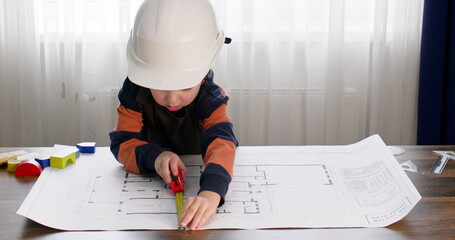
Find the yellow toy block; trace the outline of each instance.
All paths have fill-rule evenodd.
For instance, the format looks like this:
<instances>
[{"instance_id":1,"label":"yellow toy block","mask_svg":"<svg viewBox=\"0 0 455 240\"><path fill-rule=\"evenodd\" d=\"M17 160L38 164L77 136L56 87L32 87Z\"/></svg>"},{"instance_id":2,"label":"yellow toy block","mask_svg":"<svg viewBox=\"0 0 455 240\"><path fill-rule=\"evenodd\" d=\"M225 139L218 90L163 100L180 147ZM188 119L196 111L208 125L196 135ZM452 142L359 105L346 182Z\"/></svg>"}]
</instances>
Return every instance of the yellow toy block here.
<instances>
[{"instance_id":1,"label":"yellow toy block","mask_svg":"<svg viewBox=\"0 0 455 240\"><path fill-rule=\"evenodd\" d=\"M72 147L61 151L54 155L50 155L50 166L54 168L58 168L62 169L65 168L67 163L76 163L76 161L78 150L77 148Z\"/></svg>"},{"instance_id":2,"label":"yellow toy block","mask_svg":"<svg viewBox=\"0 0 455 240\"><path fill-rule=\"evenodd\" d=\"M7 163L7 168L8 172L15 172L18 166L22 161L23 160L9 160Z\"/></svg>"}]
</instances>

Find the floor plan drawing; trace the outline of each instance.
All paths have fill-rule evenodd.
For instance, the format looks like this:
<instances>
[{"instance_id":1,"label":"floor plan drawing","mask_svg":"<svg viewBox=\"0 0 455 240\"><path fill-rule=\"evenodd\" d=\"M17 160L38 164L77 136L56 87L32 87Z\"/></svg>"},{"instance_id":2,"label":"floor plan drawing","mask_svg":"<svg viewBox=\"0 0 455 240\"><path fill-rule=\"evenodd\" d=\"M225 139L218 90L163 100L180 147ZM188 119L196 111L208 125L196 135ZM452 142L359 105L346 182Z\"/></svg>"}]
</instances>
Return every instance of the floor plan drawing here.
<instances>
[{"instance_id":1,"label":"floor plan drawing","mask_svg":"<svg viewBox=\"0 0 455 240\"><path fill-rule=\"evenodd\" d=\"M325 165L319 164L312 165L262 165L240 166L236 167L236 173L234 179L231 184L229 193L226 198L224 206L217 210L217 214L260 214L261 210L271 212L273 208L269 203L267 194L272 194L270 190L277 186L313 186L317 187L332 186L332 181ZM155 175L139 175L126 172L121 184L112 184L116 177L108 176L95 176L89 199L87 208L98 208L100 204L105 205L107 204L118 205L116 212L116 218L122 218L126 215L153 214L176 214L175 203L175 198L169 188L159 176ZM203 169L203 165L188 165L189 173L184 182L186 187L186 195L191 196L196 195L198 188L199 176ZM113 191L112 187L116 187L119 189ZM118 194L108 194L113 192ZM280 174L283 172L287 174Z\"/></svg>"},{"instance_id":2,"label":"floor plan drawing","mask_svg":"<svg viewBox=\"0 0 455 240\"><path fill-rule=\"evenodd\" d=\"M386 226L403 218L421 198L419 194L379 136L375 135L355 144L343 146L282 146L238 147L232 181L225 198L225 202L207 224L204 229L240 228L245 229L274 228L361 227L377 227ZM71 230L170 229L177 229L175 198L170 189L158 175L141 175L125 172L122 166L116 162L107 148L98 148L96 154L82 156L78 162L64 169L46 168L17 212L35 221L54 228ZM181 156L188 170L188 174L184 177L185 191L185 198L196 196L199 190L199 177L204 168L200 155Z\"/></svg>"}]
</instances>

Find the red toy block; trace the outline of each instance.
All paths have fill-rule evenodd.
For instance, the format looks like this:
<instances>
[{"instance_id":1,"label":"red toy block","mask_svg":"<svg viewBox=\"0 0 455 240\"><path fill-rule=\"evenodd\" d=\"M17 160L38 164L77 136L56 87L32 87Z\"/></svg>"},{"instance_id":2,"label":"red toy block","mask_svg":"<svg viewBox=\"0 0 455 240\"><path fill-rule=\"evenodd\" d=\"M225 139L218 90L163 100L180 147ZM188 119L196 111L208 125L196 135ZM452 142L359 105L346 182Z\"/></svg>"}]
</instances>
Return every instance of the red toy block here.
<instances>
[{"instance_id":1,"label":"red toy block","mask_svg":"<svg viewBox=\"0 0 455 240\"><path fill-rule=\"evenodd\" d=\"M15 175L18 176L29 176L40 175L41 171L42 173L42 168L38 162L34 160L23 160L18 166L15 172Z\"/></svg>"}]
</instances>

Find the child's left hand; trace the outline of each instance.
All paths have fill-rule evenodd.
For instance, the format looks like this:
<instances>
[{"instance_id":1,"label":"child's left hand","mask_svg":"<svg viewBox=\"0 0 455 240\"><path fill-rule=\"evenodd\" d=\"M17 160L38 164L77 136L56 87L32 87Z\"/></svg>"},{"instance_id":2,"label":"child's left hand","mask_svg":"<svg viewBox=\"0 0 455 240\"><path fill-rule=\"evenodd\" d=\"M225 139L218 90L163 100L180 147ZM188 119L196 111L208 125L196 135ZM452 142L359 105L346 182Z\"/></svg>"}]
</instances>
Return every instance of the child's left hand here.
<instances>
[{"instance_id":1,"label":"child's left hand","mask_svg":"<svg viewBox=\"0 0 455 240\"><path fill-rule=\"evenodd\" d=\"M188 198L183 211L180 221L180 226L188 227L191 230L195 230L201 228L206 222L210 217L214 215L221 199L220 195L214 192L210 191L201 191L197 197L192 197Z\"/></svg>"}]
</instances>

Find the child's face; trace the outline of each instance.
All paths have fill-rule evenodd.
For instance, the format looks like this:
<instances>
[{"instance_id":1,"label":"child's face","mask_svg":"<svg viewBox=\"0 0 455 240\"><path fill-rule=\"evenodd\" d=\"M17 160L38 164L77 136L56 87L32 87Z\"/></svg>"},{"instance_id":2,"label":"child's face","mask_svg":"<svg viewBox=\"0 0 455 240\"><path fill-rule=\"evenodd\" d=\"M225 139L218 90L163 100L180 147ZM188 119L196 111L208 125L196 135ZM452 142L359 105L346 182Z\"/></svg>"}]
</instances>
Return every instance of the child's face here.
<instances>
[{"instance_id":1,"label":"child's face","mask_svg":"<svg viewBox=\"0 0 455 240\"><path fill-rule=\"evenodd\" d=\"M183 107L188 105L194 100L198 93L200 88L201 82L199 84L191 88L180 90L175 90L171 91L161 90L150 89L152 95L156 102L160 105L166 107L170 111L178 111Z\"/></svg>"}]
</instances>

